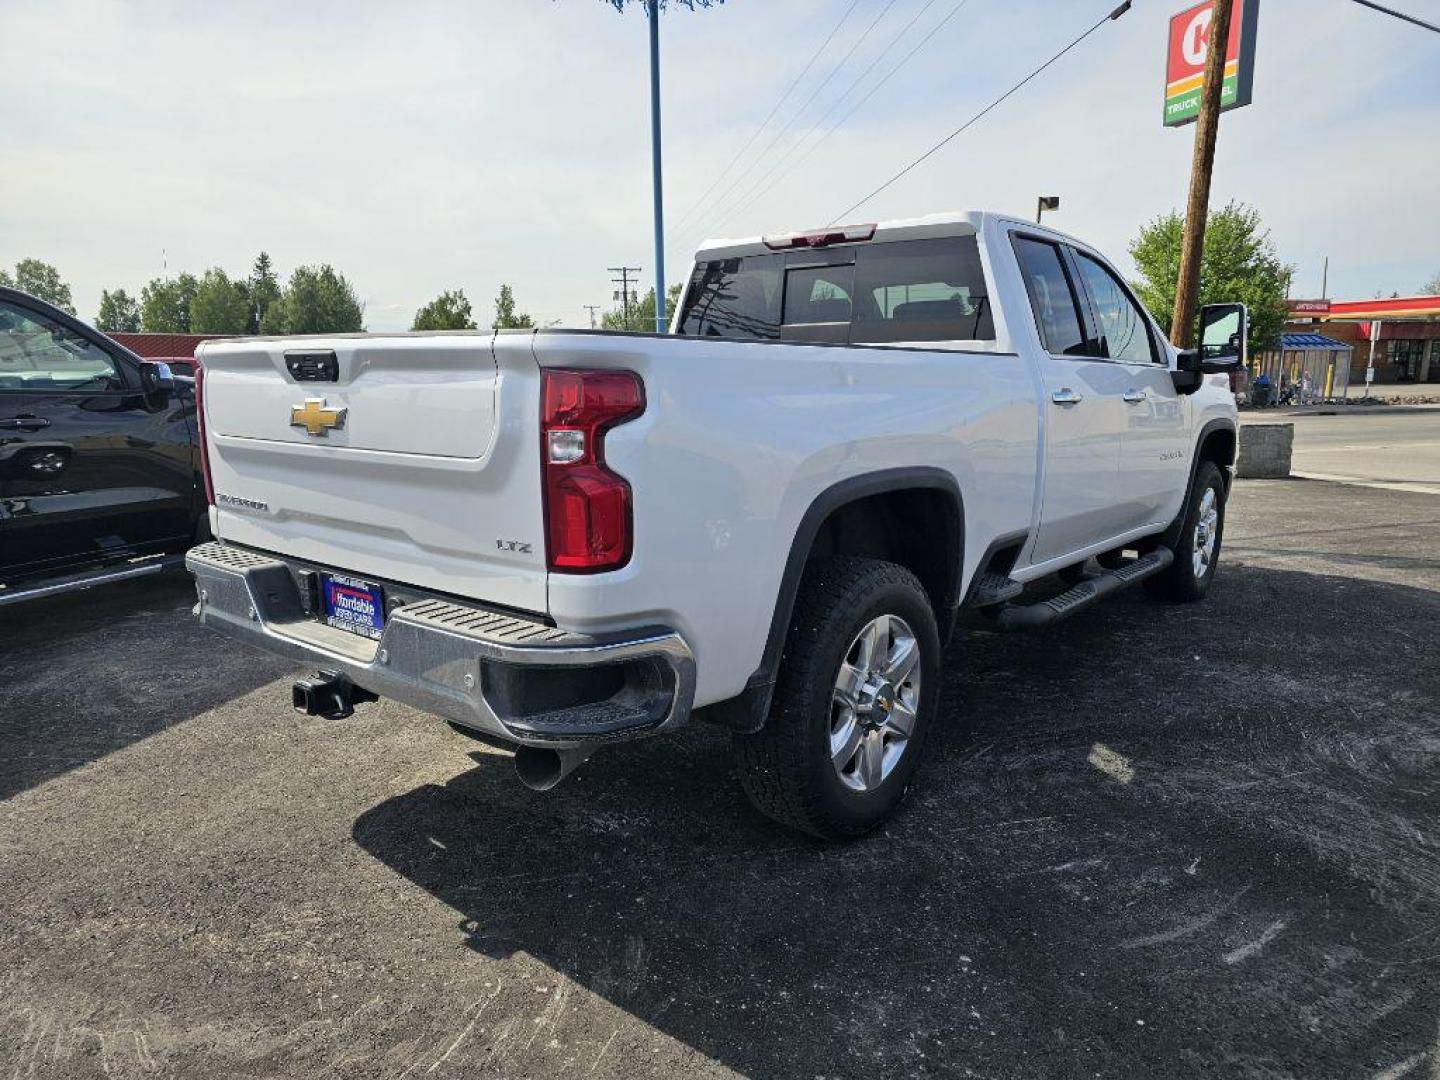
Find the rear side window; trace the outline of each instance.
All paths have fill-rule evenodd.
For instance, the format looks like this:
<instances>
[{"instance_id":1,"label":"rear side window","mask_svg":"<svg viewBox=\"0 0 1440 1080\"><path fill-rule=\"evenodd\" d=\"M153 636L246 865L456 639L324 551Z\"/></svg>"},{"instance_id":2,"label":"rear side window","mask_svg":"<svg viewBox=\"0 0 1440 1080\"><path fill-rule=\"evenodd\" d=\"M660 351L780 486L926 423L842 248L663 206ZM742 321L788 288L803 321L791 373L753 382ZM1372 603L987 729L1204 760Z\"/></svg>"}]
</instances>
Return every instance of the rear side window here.
<instances>
[{"instance_id":1,"label":"rear side window","mask_svg":"<svg viewBox=\"0 0 1440 1080\"><path fill-rule=\"evenodd\" d=\"M700 263L693 275L678 333L686 335L838 343L869 343L994 340L993 317L975 236L837 246L833 249L784 252Z\"/></svg>"},{"instance_id":2,"label":"rear side window","mask_svg":"<svg viewBox=\"0 0 1440 1080\"><path fill-rule=\"evenodd\" d=\"M1087 354L1085 335L1082 330L1076 296L1062 263L1058 248L1050 243L1016 235L1013 243L1042 341L1048 352L1058 355L1082 356Z\"/></svg>"},{"instance_id":3,"label":"rear side window","mask_svg":"<svg viewBox=\"0 0 1440 1080\"><path fill-rule=\"evenodd\" d=\"M945 341L950 340L993 340L996 335L976 239L972 236L886 243L860 249L857 254L856 279L857 300L850 341L858 343Z\"/></svg>"},{"instance_id":4,"label":"rear side window","mask_svg":"<svg viewBox=\"0 0 1440 1080\"><path fill-rule=\"evenodd\" d=\"M679 331L682 335L750 339L778 339L780 335L781 298L784 268L783 256L755 256L698 263L693 274Z\"/></svg>"}]
</instances>

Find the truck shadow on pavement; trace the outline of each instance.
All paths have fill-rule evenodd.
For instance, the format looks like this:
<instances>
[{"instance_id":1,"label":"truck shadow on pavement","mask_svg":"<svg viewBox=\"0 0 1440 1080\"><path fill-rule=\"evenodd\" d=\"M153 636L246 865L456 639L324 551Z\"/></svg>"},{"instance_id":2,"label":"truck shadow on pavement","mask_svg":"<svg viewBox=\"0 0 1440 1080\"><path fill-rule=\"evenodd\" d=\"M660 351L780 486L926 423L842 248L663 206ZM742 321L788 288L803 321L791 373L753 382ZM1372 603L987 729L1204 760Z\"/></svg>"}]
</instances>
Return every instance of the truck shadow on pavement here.
<instances>
[{"instance_id":1,"label":"truck shadow on pavement","mask_svg":"<svg viewBox=\"0 0 1440 1080\"><path fill-rule=\"evenodd\" d=\"M1150 604L1138 591L1036 638L962 629L948 653L943 725L910 806L886 830L848 846L824 846L775 827L748 808L729 768L725 735L707 728L599 754L548 797L522 789L503 756L476 753L477 766L444 785L425 785L378 805L357 820L352 835L363 849L458 911L457 932L480 954L521 964L525 955L707 1057L749 1076L1005 1075L1369 1075L1434 1051L1440 974L1440 668L1433 646L1440 592L1230 563L1207 604L1179 609ZM649 1053L639 1028L610 1052L614 1076ZM570 1041L615 1038L606 1030L565 1032Z\"/></svg>"},{"instance_id":2,"label":"truck shadow on pavement","mask_svg":"<svg viewBox=\"0 0 1440 1080\"><path fill-rule=\"evenodd\" d=\"M0 799L7 798L138 741L262 685L290 669L291 665L246 648L247 662L230 662L236 647L197 627L191 612L195 588L187 573L166 574L28 602L1 609L0 624Z\"/></svg>"}]
</instances>

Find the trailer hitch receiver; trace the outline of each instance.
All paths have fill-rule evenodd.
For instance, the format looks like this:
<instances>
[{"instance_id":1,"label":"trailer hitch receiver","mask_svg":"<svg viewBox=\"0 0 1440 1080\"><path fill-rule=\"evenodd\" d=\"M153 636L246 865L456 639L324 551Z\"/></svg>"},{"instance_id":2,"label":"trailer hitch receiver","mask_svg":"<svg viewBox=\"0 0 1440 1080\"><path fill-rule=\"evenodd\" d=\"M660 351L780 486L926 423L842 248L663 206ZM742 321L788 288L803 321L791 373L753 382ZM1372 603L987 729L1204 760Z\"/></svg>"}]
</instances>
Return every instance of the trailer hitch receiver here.
<instances>
[{"instance_id":1,"label":"trailer hitch receiver","mask_svg":"<svg viewBox=\"0 0 1440 1080\"><path fill-rule=\"evenodd\" d=\"M356 685L339 672L324 670L307 679L295 681L292 688L292 702L296 711L308 715L316 715L329 719L342 719L353 715L355 705L379 700L378 695Z\"/></svg>"}]
</instances>

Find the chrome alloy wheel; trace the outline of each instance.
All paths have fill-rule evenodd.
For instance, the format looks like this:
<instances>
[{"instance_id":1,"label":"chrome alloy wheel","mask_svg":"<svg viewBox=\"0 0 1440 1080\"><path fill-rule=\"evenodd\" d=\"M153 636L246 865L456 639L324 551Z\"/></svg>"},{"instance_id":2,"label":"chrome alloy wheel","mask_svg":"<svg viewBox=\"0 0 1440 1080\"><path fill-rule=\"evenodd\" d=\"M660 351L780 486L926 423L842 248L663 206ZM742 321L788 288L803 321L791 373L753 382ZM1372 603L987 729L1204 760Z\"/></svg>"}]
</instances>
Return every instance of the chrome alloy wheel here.
<instances>
[{"instance_id":1,"label":"chrome alloy wheel","mask_svg":"<svg viewBox=\"0 0 1440 1080\"><path fill-rule=\"evenodd\" d=\"M914 729L920 696L920 645L907 621L895 615L881 615L863 627L848 648L834 684L830 732L831 761L842 783L857 793L877 789L900 762Z\"/></svg>"},{"instance_id":2,"label":"chrome alloy wheel","mask_svg":"<svg viewBox=\"0 0 1440 1080\"><path fill-rule=\"evenodd\" d=\"M1192 544L1192 569L1196 579L1203 579L1209 570L1215 556L1219 515L1216 493L1214 487L1207 487L1198 511Z\"/></svg>"}]
</instances>

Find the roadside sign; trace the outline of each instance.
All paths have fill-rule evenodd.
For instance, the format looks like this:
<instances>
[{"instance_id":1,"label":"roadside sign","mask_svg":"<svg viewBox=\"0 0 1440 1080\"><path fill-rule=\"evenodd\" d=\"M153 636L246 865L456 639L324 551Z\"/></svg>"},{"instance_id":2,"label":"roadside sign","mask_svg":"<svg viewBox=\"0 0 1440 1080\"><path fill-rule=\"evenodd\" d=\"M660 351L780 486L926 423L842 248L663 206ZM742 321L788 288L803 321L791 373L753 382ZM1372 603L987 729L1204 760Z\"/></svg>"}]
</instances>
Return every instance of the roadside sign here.
<instances>
[{"instance_id":1,"label":"roadside sign","mask_svg":"<svg viewBox=\"0 0 1440 1080\"><path fill-rule=\"evenodd\" d=\"M1169 28L1163 119L1164 126L1179 126L1195 121L1199 112L1205 60L1209 42L1208 30L1213 10L1211 0L1204 0L1171 17ZM1233 5L1226 54L1221 99L1222 112L1251 103L1259 0L1231 0Z\"/></svg>"},{"instance_id":2,"label":"roadside sign","mask_svg":"<svg viewBox=\"0 0 1440 1080\"><path fill-rule=\"evenodd\" d=\"M1375 374L1375 347L1381 336L1381 320L1373 320L1369 327L1369 338L1370 342L1368 364L1366 371L1366 397L1369 397L1370 385L1374 382Z\"/></svg>"},{"instance_id":3,"label":"roadside sign","mask_svg":"<svg viewBox=\"0 0 1440 1080\"><path fill-rule=\"evenodd\" d=\"M1331 308L1331 302L1327 299L1319 300L1286 300L1287 311L1292 315L1329 315Z\"/></svg>"}]
</instances>

